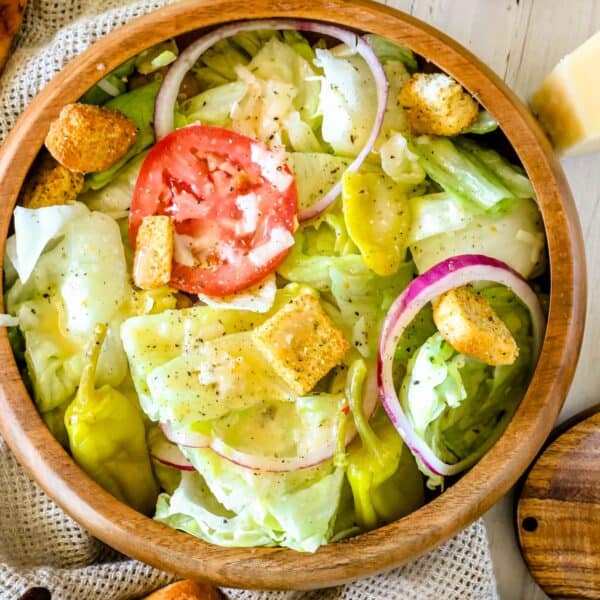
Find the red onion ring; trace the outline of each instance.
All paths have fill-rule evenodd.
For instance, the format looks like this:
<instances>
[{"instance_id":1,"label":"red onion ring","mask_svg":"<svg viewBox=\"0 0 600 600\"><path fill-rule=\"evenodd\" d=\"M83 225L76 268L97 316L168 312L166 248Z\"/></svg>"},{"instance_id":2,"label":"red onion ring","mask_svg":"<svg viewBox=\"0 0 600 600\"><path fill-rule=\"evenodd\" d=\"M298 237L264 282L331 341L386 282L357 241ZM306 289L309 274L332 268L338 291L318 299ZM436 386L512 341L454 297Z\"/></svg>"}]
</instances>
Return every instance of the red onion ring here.
<instances>
[{"instance_id":1,"label":"red onion ring","mask_svg":"<svg viewBox=\"0 0 600 600\"><path fill-rule=\"evenodd\" d=\"M394 302L385 319L380 340L378 358L378 383L382 403L390 419L409 448L433 474L445 476L454 475L468 467L466 460L455 464L444 463L433 452L421 437L416 434L403 410L395 389L393 378L393 363L395 349L404 331L424 306L444 292L475 281L492 281L509 287L530 311L533 334L533 348L534 360L538 358L544 333L545 321L538 298L527 282L516 272L504 263L490 257L481 255L461 255L444 260L413 280Z\"/></svg>"},{"instance_id":2,"label":"red onion ring","mask_svg":"<svg viewBox=\"0 0 600 600\"><path fill-rule=\"evenodd\" d=\"M306 455L293 457L276 457L255 455L239 451L233 448L220 438L209 439L201 434L173 430L172 426L167 423L161 423L161 428L171 442L193 448L209 447L217 454L235 464L254 471L277 472L285 472L298 470L314 466L331 458L337 450L337 440L333 439L327 445L315 449ZM369 419L374 412L378 402L377 379L377 373L375 368L371 368L368 373L363 397L364 409ZM355 427L350 427L346 439L346 446L352 441L357 433Z\"/></svg>"},{"instance_id":3,"label":"red onion ring","mask_svg":"<svg viewBox=\"0 0 600 600\"><path fill-rule=\"evenodd\" d=\"M166 439L162 439L150 448L150 454L152 458L169 467L184 471L194 471L195 469L191 462L183 455L177 445Z\"/></svg>"},{"instance_id":4,"label":"red onion ring","mask_svg":"<svg viewBox=\"0 0 600 600\"><path fill-rule=\"evenodd\" d=\"M374 146L382 124L387 103L388 85L386 75L380 62L368 41L351 31L335 26L312 21L277 19L257 20L235 23L223 26L198 39L184 50L170 67L163 81L156 98L154 116L155 139L159 140L174 129L174 108L181 84L185 76L202 54L217 42L241 32L263 29L295 30L319 33L339 40L363 57L372 72L375 81L377 96L377 108L374 123L366 143L352 163L347 168L348 173L358 170ZM320 200L298 214L299 221L305 221L316 217L330 206L340 194L342 185L341 178Z\"/></svg>"},{"instance_id":5,"label":"red onion ring","mask_svg":"<svg viewBox=\"0 0 600 600\"><path fill-rule=\"evenodd\" d=\"M201 448L210 447L211 439L198 432L191 432L188 430L174 428L172 423L168 422L161 422L160 426L167 440L175 444L191 448Z\"/></svg>"}]
</instances>

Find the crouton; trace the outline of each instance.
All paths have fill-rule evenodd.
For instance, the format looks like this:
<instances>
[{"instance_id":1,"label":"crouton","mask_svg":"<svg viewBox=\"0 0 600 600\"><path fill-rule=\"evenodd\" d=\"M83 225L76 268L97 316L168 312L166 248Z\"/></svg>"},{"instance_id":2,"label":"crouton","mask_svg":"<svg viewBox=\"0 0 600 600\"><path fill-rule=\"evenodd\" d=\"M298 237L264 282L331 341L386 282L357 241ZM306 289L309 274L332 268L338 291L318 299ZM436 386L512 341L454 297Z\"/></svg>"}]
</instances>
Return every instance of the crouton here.
<instances>
[{"instance_id":1,"label":"crouton","mask_svg":"<svg viewBox=\"0 0 600 600\"><path fill-rule=\"evenodd\" d=\"M52 156L62 165L72 171L82 173L98 172L109 168L125 155L136 139L137 131L135 123L119 111L93 105L79 104L70 104L63 108L58 118L51 124L45 143Z\"/></svg>"},{"instance_id":2,"label":"crouton","mask_svg":"<svg viewBox=\"0 0 600 600\"><path fill-rule=\"evenodd\" d=\"M188 580L181 580L158 590L146 597L146 600L219 600L223 598L219 590L207 584L195 582Z\"/></svg>"},{"instance_id":3,"label":"crouton","mask_svg":"<svg viewBox=\"0 0 600 600\"><path fill-rule=\"evenodd\" d=\"M134 283L142 289L148 290L157 288L168 284L171 278L173 251L174 229L171 219L167 216L148 216L143 218L142 222L137 233L133 272Z\"/></svg>"},{"instance_id":4,"label":"crouton","mask_svg":"<svg viewBox=\"0 0 600 600\"><path fill-rule=\"evenodd\" d=\"M499 317L485 298L464 287L448 291L436 299L433 304L433 315L434 321L439 331L446 341L457 351L490 365L508 365L514 363L518 355L518 346L506 325Z\"/></svg>"},{"instance_id":5,"label":"crouton","mask_svg":"<svg viewBox=\"0 0 600 600\"><path fill-rule=\"evenodd\" d=\"M344 336L334 325L321 306L318 299L311 295L305 294L294 298L258 328L254 331L253 336L256 344L275 371L289 386L295 393L302 395L312 390L316 383L334 367L340 363L350 346Z\"/></svg>"},{"instance_id":6,"label":"crouton","mask_svg":"<svg viewBox=\"0 0 600 600\"><path fill-rule=\"evenodd\" d=\"M414 73L401 90L399 96L400 103L406 112L413 134L451 136L456 135L474 122L477 117L479 109L477 102L453 78L441 73Z\"/></svg>"},{"instance_id":7,"label":"crouton","mask_svg":"<svg viewBox=\"0 0 600 600\"><path fill-rule=\"evenodd\" d=\"M38 208L48 206L65 204L76 199L79 193L83 190L84 178L81 173L73 173L55 161L50 155L45 153L39 162L34 167L23 189L21 201L25 208Z\"/></svg>"}]
</instances>

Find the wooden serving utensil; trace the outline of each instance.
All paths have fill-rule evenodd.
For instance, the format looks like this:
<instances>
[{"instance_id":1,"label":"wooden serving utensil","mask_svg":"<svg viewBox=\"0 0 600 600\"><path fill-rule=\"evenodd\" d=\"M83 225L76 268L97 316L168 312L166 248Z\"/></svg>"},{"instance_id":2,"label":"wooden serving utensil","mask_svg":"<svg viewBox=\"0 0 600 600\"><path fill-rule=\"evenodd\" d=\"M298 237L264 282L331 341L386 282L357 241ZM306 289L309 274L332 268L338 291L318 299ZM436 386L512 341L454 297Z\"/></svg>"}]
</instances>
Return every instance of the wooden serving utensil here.
<instances>
[{"instance_id":1,"label":"wooden serving utensil","mask_svg":"<svg viewBox=\"0 0 600 600\"><path fill-rule=\"evenodd\" d=\"M568 599L600 599L600 406L591 410L569 422L570 427L550 443L536 461L525 479L516 508L516 526L523 555L533 577L550 597Z\"/></svg>"}]
</instances>

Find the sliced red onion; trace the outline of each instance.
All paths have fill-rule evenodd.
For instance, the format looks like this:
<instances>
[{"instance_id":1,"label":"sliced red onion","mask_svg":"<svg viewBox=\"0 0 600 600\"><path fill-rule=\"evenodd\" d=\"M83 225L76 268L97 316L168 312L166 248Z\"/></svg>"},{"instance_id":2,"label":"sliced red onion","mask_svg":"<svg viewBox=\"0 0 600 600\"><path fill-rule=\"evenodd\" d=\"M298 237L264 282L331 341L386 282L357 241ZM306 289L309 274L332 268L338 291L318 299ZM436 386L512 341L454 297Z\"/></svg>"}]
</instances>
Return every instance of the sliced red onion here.
<instances>
[{"instance_id":1,"label":"sliced red onion","mask_svg":"<svg viewBox=\"0 0 600 600\"><path fill-rule=\"evenodd\" d=\"M154 117L155 138L159 140L174 129L174 108L181 84L185 76L202 54L217 42L241 32L265 29L294 30L318 33L334 38L344 43L353 51L363 57L373 74L377 95L377 108L374 123L366 143L352 163L347 167L347 171L353 172L358 170L372 149L382 125L387 102L388 84L383 67L368 41L354 32L332 25L311 21L274 19L248 21L230 24L217 29L200 38L185 49L171 66L164 79L156 98ZM317 216L329 207L341 193L341 178L323 197L310 207L300 212L298 217L301 222Z\"/></svg>"},{"instance_id":2,"label":"sliced red onion","mask_svg":"<svg viewBox=\"0 0 600 600\"><path fill-rule=\"evenodd\" d=\"M333 439L329 444L315 449L306 455L293 457L277 457L257 455L241 452L230 446L223 440L217 437L211 440L200 434L175 431L169 424L161 423L161 427L167 438L173 442L192 448L209 447L217 454L233 463L251 470L271 472L285 472L298 470L317 465L333 457L337 449L337 440ZM368 418L372 416L376 408L378 400L376 369L370 368L367 378L363 398L364 411ZM346 446L353 440L357 433L354 427L350 427L346 440Z\"/></svg>"},{"instance_id":3,"label":"sliced red onion","mask_svg":"<svg viewBox=\"0 0 600 600\"><path fill-rule=\"evenodd\" d=\"M210 438L198 432L192 432L182 429L175 429L171 423L167 422L161 422L160 426L166 438L175 444L191 448L200 448L209 447L211 442Z\"/></svg>"},{"instance_id":4,"label":"sliced red onion","mask_svg":"<svg viewBox=\"0 0 600 600\"><path fill-rule=\"evenodd\" d=\"M193 471L195 470L192 464L181 452L177 445L165 439L162 439L150 448L150 455L155 459L167 466L184 471Z\"/></svg>"},{"instance_id":5,"label":"sliced red onion","mask_svg":"<svg viewBox=\"0 0 600 600\"><path fill-rule=\"evenodd\" d=\"M453 475L465 469L468 465L464 463L448 464L440 460L422 438L416 434L398 399L393 380L393 366L395 350L404 331L424 306L445 292L475 281L492 281L510 288L529 310L532 324L534 361L538 357L544 333L545 321L538 298L527 282L516 272L504 263L488 256L478 255L461 255L444 260L414 279L392 305L385 320L380 338L378 362L378 383L382 403L390 419L410 449L432 473L445 476Z\"/></svg>"}]
</instances>

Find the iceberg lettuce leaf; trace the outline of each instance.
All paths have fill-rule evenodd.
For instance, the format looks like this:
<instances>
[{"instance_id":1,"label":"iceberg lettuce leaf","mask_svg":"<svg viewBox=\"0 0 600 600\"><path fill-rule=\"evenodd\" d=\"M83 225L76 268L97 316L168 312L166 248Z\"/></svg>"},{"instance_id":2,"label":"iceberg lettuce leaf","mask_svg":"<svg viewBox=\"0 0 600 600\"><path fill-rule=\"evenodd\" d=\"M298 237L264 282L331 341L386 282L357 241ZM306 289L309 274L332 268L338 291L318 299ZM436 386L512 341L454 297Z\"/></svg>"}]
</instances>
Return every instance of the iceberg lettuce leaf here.
<instances>
[{"instance_id":1,"label":"iceberg lettuce leaf","mask_svg":"<svg viewBox=\"0 0 600 600\"><path fill-rule=\"evenodd\" d=\"M118 331L131 290L128 278L119 228L114 220L101 213L90 213L83 205L79 205L79 216L68 221L61 230L62 237L38 259L31 275L24 284L18 279L6 294L6 304L9 311L18 317L26 345L25 356L36 402L42 413L50 411L62 405L73 396L80 379L84 348L97 322L109 323L109 333L99 361L96 383L117 386L127 374L127 361L122 349ZM22 232L19 228L17 232L17 247ZM57 211L62 207L49 207Z\"/></svg>"},{"instance_id":2,"label":"iceberg lettuce leaf","mask_svg":"<svg viewBox=\"0 0 600 600\"><path fill-rule=\"evenodd\" d=\"M419 272L423 272L439 262L452 256L469 253L476 249L478 253L490 256L506 263L526 278L531 278L544 270L546 260L545 249L545 232L542 218L536 203L532 200L520 199L504 202L491 213L481 213L468 219L468 214L469 206L449 195L445 200L455 208L452 213L448 213L445 221L446 231L416 241L410 247L412 255ZM463 222L466 226L458 228Z\"/></svg>"},{"instance_id":3,"label":"iceberg lettuce leaf","mask_svg":"<svg viewBox=\"0 0 600 600\"><path fill-rule=\"evenodd\" d=\"M212 543L228 546L282 545L298 551L312 552L329 540L342 488L343 470L334 468L330 462L312 468L283 473L254 472L234 464L206 449L184 449L184 453L199 473L183 474L181 484L172 496L160 495L155 519L188 532ZM306 518L306 506L311 506L311 519Z\"/></svg>"},{"instance_id":4,"label":"iceberg lettuce leaf","mask_svg":"<svg viewBox=\"0 0 600 600\"><path fill-rule=\"evenodd\" d=\"M324 140L331 145L336 155L353 157L358 154L367 141L374 122L377 104L376 92L372 73L363 58L355 54L347 57L336 56L332 51L316 48L316 64L322 69L324 74L321 83L318 112L322 117L321 133Z\"/></svg>"},{"instance_id":5,"label":"iceberg lettuce leaf","mask_svg":"<svg viewBox=\"0 0 600 600\"><path fill-rule=\"evenodd\" d=\"M127 211L129 210L135 185L139 171L146 156L144 152L129 162L114 178L109 185L97 190L92 189L82 194L78 197L79 201L85 203L89 209L106 213L115 218L120 218L128 215Z\"/></svg>"}]
</instances>

